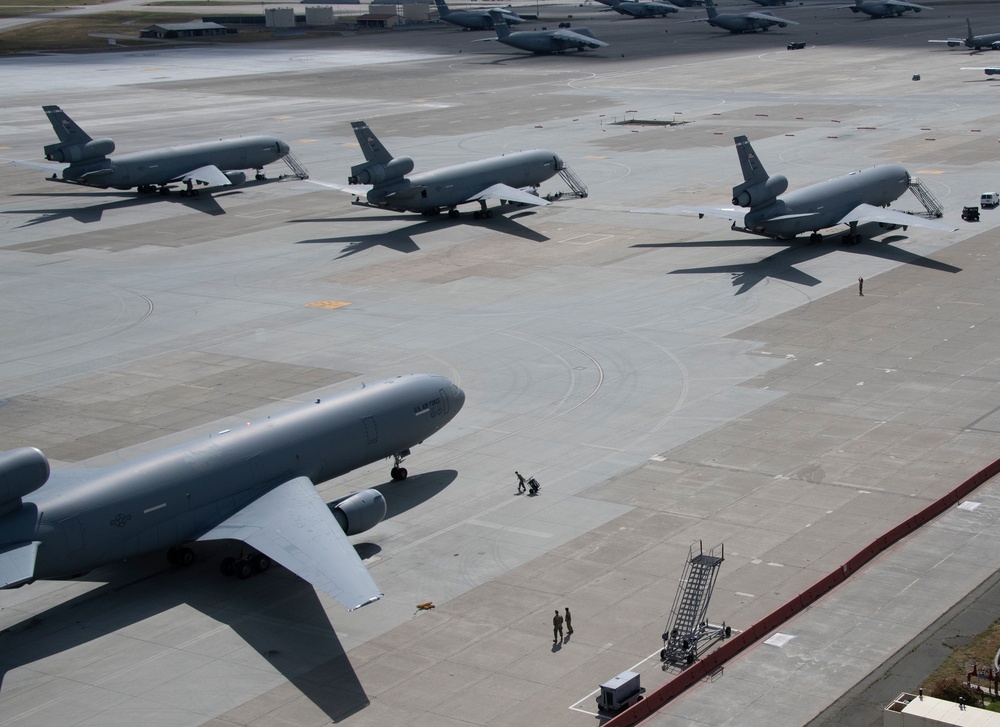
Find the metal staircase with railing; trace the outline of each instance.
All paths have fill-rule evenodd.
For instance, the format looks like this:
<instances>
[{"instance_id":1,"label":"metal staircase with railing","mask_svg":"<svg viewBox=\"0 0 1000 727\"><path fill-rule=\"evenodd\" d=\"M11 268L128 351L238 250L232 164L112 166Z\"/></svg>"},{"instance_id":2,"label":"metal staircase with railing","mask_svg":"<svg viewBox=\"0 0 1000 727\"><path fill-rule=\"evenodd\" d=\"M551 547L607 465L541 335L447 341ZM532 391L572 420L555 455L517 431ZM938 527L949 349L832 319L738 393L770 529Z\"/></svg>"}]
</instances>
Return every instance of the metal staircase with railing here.
<instances>
[{"instance_id":1,"label":"metal staircase with railing","mask_svg":"<svg viewBox=\"0 0 1000 727\"><path fill-rule=\"evenodd\" d=\"M909 188L921 203L926 211L926 216L933 218L940 218L943 214L943 207L939 200L931 193L928 187L915 177L912 177L910 183Z\"/></svg>"},{"instance_id":2,"label":"metal staircase with railing","mask_svg":"<svg viewBox=\"0 0 1000 727\"><path fill-rule=\"evenodd\" d=\"M732 631L725 624L718 626L707 624L706 615L709 603L718 575L719 568L724 560L724 547L721 543L706 554L703 550L702 544L699 540L697 544L691 545L671 611L670 620L663 635L664 646L660 653L661 661L674 663L693 664L699 653L699 644L707 640L714 640L728 637Z\"/></svg>"},{"instance_id":3,"label":"metal staircase with railing","mask_svg":"<svg viewBox=\"0 0 1000 727\"><path fill-rule=\"evenodd\" d=\"M586 186L583 182L568 166L564 165L559 171L560 176L570 188L575 196L579 198L586 198L589 194Z\"/></svg>"},{"instance_id":4,"label":"metal staircase with railing","mask_svg":"<svg viewBox=\"0 0 1000 727\"><path fill-rule=\"evenodd\" d=\"M308 172L293 154L289 152L282 159L292 172L292 176L304 180L309 178Z\"/></svg>"}]
</instances>

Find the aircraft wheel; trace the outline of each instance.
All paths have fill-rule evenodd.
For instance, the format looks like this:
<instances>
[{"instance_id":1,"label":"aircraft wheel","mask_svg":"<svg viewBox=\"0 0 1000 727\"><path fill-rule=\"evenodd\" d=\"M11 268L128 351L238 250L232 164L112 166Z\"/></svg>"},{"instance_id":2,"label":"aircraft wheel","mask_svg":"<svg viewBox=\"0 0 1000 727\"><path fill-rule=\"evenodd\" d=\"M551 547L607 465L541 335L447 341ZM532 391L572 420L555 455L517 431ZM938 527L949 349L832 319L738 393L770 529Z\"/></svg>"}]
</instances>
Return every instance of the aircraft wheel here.
<instances>
[{"instance_id":1,"label":"aircraft wheel","mask_svg":"<svg viewBox=\"0 0 1000 727\"><path fill-rule=\"evenodd\" d=\"M254 178L258 181L262 181L266 179L265 175L261 173L257 173Z\"/></svg>"},{"instance_id":2,"label":"aircraft wheel","mask_svg":"<svg viewBox=\"0 0 1000 727\"><path fill-rule=\"evenodd\" d=\"M494 214L492 210L488 210L484 213L484 217L489 218L493 218Z\"/></svg>"},{"instance_id":3,"label":"aircraft wheel","mask_svg":"<svg viewBox=\"0 0 1000 727\"><path fill-rule=\"evenodd\" d=\"M482 217L482 213L478 210L477 210L473 212L473 218L478 220Z\"/></svg>"},{"instance_id":4,"label":"aircraft wheel","mask_svg":"<svg viewBox=\"0 0 1000 727\"><path fill-rule=\"evenodd\" d=\"M237 577L242 580L248 579L254 573L253 566L249 560L242 559L234 564L234 572Z\"/></svg>"},{"instance_id":5,"label":"aircraft wheel","mask_svg":"<svg viewBox=\"0 0 1000 727\"><path fill-rule=\"evenodd\" d=\"M170 191L168 187L164 186L165 187L161 187L159 191L160 195L166 196L169 195Z\"/></svg>"},{"instance_id":6,"label":"aircraft wheel","mask_svg":"<svg viewBox=\"0 0 1000 727\"><path fill-rule=\"evenodd\" d=\"M223 576L228 577L234 575L235 569L236 559L232 557L225 557L220 564L220 570Z\"/></svg>"},{"instance_id":7,"label":"aircraft wheel","mask_svg":"<svg viewBox=\"0 0 1000 727\"><path fill-rule=\"evenodd\" d=\"M401 481L406 479L408 475L407 469L400 467L393 467L390 472L391 478L395 481Z\"/></svg>"},{"instance_id":8,"label":"aircraft wheel","mask_svg":"<svg viewBox=\"0 0 1000 727\"><path fill-rule=\"evenodd\" d=\"M258 573L263 573L271 566L271 559L267 556L263 554L256 554L252 560L253 570Z\"/></svg>"},{"instance_id":9,"label":"aircraft wheel","mask_svg":"<svg viewBox=\"0 0 1000 727\"><path fill-rule=\"evenodd\" d=\"M194 564L195 558L194 550L184 547L178 549L178 564L184 567L188 567Z\"/></svg>"},{"instance_id":10,"label":"aircraft wheel","mask_svg":"<svg viewBox=\"0 0 1000 727\"><path fill-rule=\"evenodd\" d=\"M188 190L184 189L180 190L179 195L182 197L187 197L190 195L189 194Z\"/></svg>"},{"instance_id":11,"label":"aircraft wheel","mask_svg":"<svg viewBox=\"0 0 1000 727\"><path fill-rule=\"evenodd\" d=\"M196 189L192 189L191 191L190 189L189 196L192 197L198 197L200 193L200 191Z\"/></svg>"},{"instance_id":12,"label":"aircraft wheel","mask_svg":"<svg viewBox=\"0 0 1000 727\"><path fill-rule=\"evenodd\" d=\"M450 218L457 218L461 215L460 214L458 210L453 208L449 210L448 214Z\"/></svg>"},{"instance_id":13,"label":"aircraft wheel","mask_svg":"<svg viewBox=\"0 0 1000 727\"><path fill-rule=\"evenodd\" d=\"M167 554L167 558L168 562L172 565L177 566L181 564L180 555L180 547L175 546L168 549Z\"/></svg>"}]
</instances>

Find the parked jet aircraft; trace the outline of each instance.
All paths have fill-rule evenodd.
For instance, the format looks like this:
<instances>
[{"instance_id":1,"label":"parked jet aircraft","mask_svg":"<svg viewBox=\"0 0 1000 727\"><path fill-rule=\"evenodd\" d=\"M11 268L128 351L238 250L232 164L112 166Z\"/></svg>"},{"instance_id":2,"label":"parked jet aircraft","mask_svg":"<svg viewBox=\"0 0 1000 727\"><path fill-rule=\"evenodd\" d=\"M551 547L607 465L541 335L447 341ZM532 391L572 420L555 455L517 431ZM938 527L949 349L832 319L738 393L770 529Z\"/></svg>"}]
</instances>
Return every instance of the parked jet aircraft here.
<instances>
[{"instance_id":1,"label":"parked jet aircraft","mask_svg":"<svg viewBox=\"0 0 1000 727\"><path fill-rule=\"evenodd\" d=\"M57 105L42 106L60 141L44 147L45 158L53 163L18 161L17 165L53 172L51 180L101 188L127 189L138 188L139 193L154 192L158 187L161 194L167 194L172 183L185 183L182 195L198 195L194 185L228 186L242 184L246 179L245 169L256 169L258 179L263 179L262 168L285 157L289 152L289 144L274 136L255 136L160 148L122 154L109 158L116 146L111 138L93 139L76 124Z\"/></svg>"},{"instance_id":2,"label":"parked jet aircraft","mask_svg":"<svg viewBox=\"0 0 1000 727\"><path fill-rule=\"evenodd\" d=\"M968 35L965 39L955 38L950 38L946 40L930 40L929 43L944 43L951 47L964 46L972 49L979 50L986 48L994 50L1000 50L1000 33L994 33L978 35L974 35L972 30L971 21L967 18Z\"/></svg>"},{"instance_id":3,"label":"parked jet aircraft","mask_svg":"<svg viewBox=\"0 0 1000 727\"><path fill-rule=\"evenodd\" d=\"M962 67L961 70L980 70L984 71L985 75L1000 75L1000 67L992 66L994 67Z\"/></svg>"},{"instance_id":4,"label":"parked jet aircraft","mask_svg":"<svg viewBox=\"0 0 1000 727\"><path fill-rule=\"evenodd\" d=\"M391 378L206 437L110 467L51 471L46 457L36 448L27 447L0 453L0 587L13 587L39 579L71 577L103 565L163 548L175 564L193 563L194 553L182 544L203 540L239 539L260 552L255 557L223 562L242 578L267 568L273 559L353 610L376 600L382 595L347 536L366 531L382 520L387 508L380 492L368 489L325 504L313 485L390 456L394 457L393 479L404 479L407 473L399 464L410 448L440 430L464 405L464 392L447 378L425 374Z\"/></svg>"},{"instance_id":5,"label":"parked jet aircraft","mask_svg":"<svg viewBox=\"0 0 1000 727\"><path fill-rule=\"evenodd\" d=\"M637 18L665 17L667 15L683 11L683 8L663 0L658 1L630 0L611 0L610 5L611 9L621 14Z\"/></svg>"},{"instance_id":6,"label":"parked jet aircraft","mask_svg":"<svg viewBox=\"0 0 1000 727\"><path fill-rule=\"evenodd\" d=\"M713 0L707 0L705 5L708 18L689 21L684 22L706 22L713 26L728 30L731 34L736 34L760 30L767 31L770 27L775 26L783 28L790 24L797 25L796 21L788 20L774 16L770 11L757 11L738 13L719 13Z\"/></svg>"},{"instance_id":7,"label":"parked jet aircraft","mask_svg":"<svg viewBox=\"0 0 1000 727\"><path fill-rule=\"evenodd\" d=\"M493 22L488 9L459 11L450 10L444 0L436 0L440 20L471 30L493 30ZM514 12L503 8L495 9L503 14L508 24L518 24L525 21Z\"/></svg>"},{"instance_id":8,"label":"parked jet aircraft","mask_svg":"<svg viewBox=\"0 0 1000 727\"><path fill-rule=\"evenodd\" d=\"M751 0L756 4L767 7L779 6L783 6L787 4L788 0Z\"/></svg>"},{"instance_id":9,"label":"parked jet aircraft","mask_svg":"<svg viewBox=\"0 0 1000 727\"><path fill-rule=\"evenodd\" d=\"M744 212L733 207L712 207L678 206L661 209L642 209L633 211L661 213L692 213L701 217L708 215L733 220L732 229L782 240L790 240L805 232L811 232L810 241L818 242L822 240L819 230L845 224L851 228L844 242L851 243L861 242L856 227L860 222L876 222L886 228L916 226L945 231L957 230L952 225L902 212L890 210L885 207L910 189L911 179L906 169L897 164L885 164L808 186L787 194L788 180L782 175L768 176L746 136L736 136L735 141L745 181L732 189L733 205L749 210Z\"/></svg>"},{"instance_id":10,"label":"parked jet aircraft","mask_svg":"<svg viewBox=\"0 0 1000 727\"><path fill-rule=\"evenodd\" d=\"M855 0L855 4L850 6L838 6L843 9L849 9L855 13L862 12L874 18L881 18L899 16L908 11L912 11L918 13L922 10L932 10L933 8L901 0Z\"/></svg>"},{"instance_id":11,"label":"parked jet aircraft","mask_svg":"<svg viewBox=\"0 0 1000 727\"><path fill-rule=\"evenodd\" d=\"M577 29L561 28L554 30L522 31L511 31L504 18L497 10L491 8L490 13L498 37L484 40L495 40L515 48L538 54L552 54L574 49L580 51L590 48L605 47L609 44L596 38L590 30L582 27Z\"/></svg>"},{"instance_id":12,"label":"parked jet aircraft","mask_svg":"<svg viewBox=\"0 0 1000 727\"><path fill-rule=\"evenodd\" d=\"M365 194L368 203L354 203L385 209L434 215L446 208L453 217L458 217L457 205L479 201L480 209L473 214L476 218L493 216L486 206L489 199L505 200L528 205L546 205L550 203L534 193L523 190L536 187L562 170L565 165L557 154L544 150L524 151L451 166L407 176L415 168L411 157L394 158L380 142L364 121L356 121L351 124L367 162L352 167L348 185L323 185L360 195Z\"/></svg>"}]
</instances>

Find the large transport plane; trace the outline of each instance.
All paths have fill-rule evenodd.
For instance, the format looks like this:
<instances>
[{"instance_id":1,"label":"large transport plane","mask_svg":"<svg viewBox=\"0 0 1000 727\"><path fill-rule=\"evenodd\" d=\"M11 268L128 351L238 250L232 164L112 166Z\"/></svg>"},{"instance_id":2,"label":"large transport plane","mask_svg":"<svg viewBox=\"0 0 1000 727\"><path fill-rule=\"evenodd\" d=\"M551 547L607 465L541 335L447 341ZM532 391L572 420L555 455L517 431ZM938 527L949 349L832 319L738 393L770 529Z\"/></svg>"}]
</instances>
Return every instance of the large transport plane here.
<instances>
[{"instance_id":1,"label":"large transport plane","mask_svg":"<svg viewBox=\"0 0 1000 727\"><path fill-rule=\"evenodd\" d=\"M100 566L159 549L167 550L173 564L189 565L195 554L186 544L198 541L229 539L245 542L258 553L224 561L224 570L245 578L276 561L353 610L379 599L382 595L347 536L363 532L378 524L386 514L386 502L378 490L364 490L326 504L313 486L383 458L394 457L393 479L404 480L408 473L399 465L410 449L445 426L463 408L465 393L446 377L421 374L390 378L111 467L50 470L48 460L38 449L27 447L0 453L0 588L14 587L40 579L72 577Z\"/></svg>"},{"instance_id":2,"label":"large transport plane","mask_svg":"<svg viewBox=\"0 0 1000 727\"><path fill-rule=\"evenodd\" d=\"M467 30L492 30L494 26L489 9L461 10L451 10L444 0L436 0L439 17L442 21L461 27ZM525 21L514 12L505 8L492 8L503 14L507 24L518 24Z\"/></svg>"},{"instance_id":3,"label":"large transport plane","mask_svg":"<svg viewBox=\"0 0 1000 727\"><path fill-rule=\"evenodd\" d=\"M972 29L971 22L968 18L966 19L968 32L966 38L951 38L944 40L929 40L930 43L941 43L946 44L950 47L964 46L971 49L978 50L985 48L993 50L1000 50L1000 33L993 33L974 35Z\"/></svg>"},{"instance_id":4,"label":"large transport plane","mask_svg":"<svg viewBox=\"0 0 1000 727\"><path fill-rule=\"evenodd\" d=\"M855 13L864 13L874 19L900 16L904 13L910 11L918 13L924 10L933 10L933 8L901 0L855 0L855 5L839 6L839 9L849 9Z\"/></svg>"},{"instance_id":5,"label":"large transport plane","mask_svg":"<svg viewBox=\"0 0 1000 727\"><path fill-rule=\"evenodd\" d=\"M553 30L511 31L502 14L497 9L490 9L490 14L493 20L496 37L482 40L493 40L518 49L541 55L562 53L569 50L580 51L608 46L609 44L596 38L591 30L584 27L573 29L563 27Z\"/></svg>"},{"instance_id":6,"label":"large transport plane","mask_svg":"<svg viewBox=\"0 0 1000 727\"><path fill-rule=\"evenodd\" d=\"M246 181L245 170L255 169L257 179L263 179L263 167L287 157L290 150L288 144L276 137L260 135L153 149L110 156L115 150L115 142L109 138L94 139L85 132L57 105L42 106L60 141L44 147L44 154L49 163L18 161L18 165L52 172L51 180L94 187L124 190L135 188L141 193L157 191L167 195L171 184L180 183L185 185L180 193L185 196L197 195L196 185L218 187L239 185Z\"/></svg>"},{"instance_id":7,"label":"large transport plane","mask_svg":"<svg viewBox=\"0 0 1000 727\"><path fill-rule=\"evenodd\" d=\"M732 207L677 206L658 209L640 209L632 211L673 214L697 214L700 218L707 215L732 220L732 229L782 240L793 240L797 235L809 232L811 242L823 240L819 230L848 224L850 230L844 239L845 244L861 242L856 226L863 222L877 222L885 229L914 226L946 231L957 230L953 225L886 208L910 188L912 181L907 169L897 164L884 164L818 183L787 193L788 181L784 175L768 175L746 136L734 137L745 181L732 189Z\"/></svg>"},{"instance_id":8,"label":"large transport plane","mask_svg":"<svg viewBox=\"0 0 1000 727\"><path fill-rule=\"evenodd\" d=\"M797 22L775 16L771 11L754 11L735 13L720 13L712 0L706 0L705 6L707 17L702 19L687 21L691 23L698 22L706 22L712 26L727 30L732 34L766 31L771 27L778 27L783 28L789 25L797 25Z\"/></svg>"},{"instance_id":9,"label":"large transport plane","mask_svg":"<svg viewBox=\"0 0 1000 727\"><path fill-rule=\"evenodd\" d=\"M478 201L480 209L473 213L476 218L493 216L486 203L490 198L527 205L545 205L550 204L535 192L527 192L526 188L535 188L564 169L564 163L557 154L544 150L524 151L446 167L407 176L415 168L411 157L393 157L363 121L354 121L351 125L367 161L352 167L348 186L325 184L336 189L366 196L367 203L355 202L364 206L434 215L446 209L453 218L458 216L458 205Z\"/></svg>"}]
</instances>

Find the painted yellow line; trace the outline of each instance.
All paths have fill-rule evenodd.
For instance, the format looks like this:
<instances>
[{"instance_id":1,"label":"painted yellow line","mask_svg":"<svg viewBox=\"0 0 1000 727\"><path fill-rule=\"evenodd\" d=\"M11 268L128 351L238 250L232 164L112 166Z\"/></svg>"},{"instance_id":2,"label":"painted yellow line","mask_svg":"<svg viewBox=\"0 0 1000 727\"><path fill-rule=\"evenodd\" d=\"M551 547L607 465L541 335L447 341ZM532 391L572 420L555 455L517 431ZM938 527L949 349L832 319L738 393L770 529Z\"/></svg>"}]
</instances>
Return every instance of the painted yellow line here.
<instances>
[{"instance_id":1,"label":"painted yellow line","mask_svg":"<svg viewBox=\"0 0 1000 727\"><path fill-rule=\"evenodd\" d=\"M332 300L322 300L308 303L303 307L310 307L326 309L336 309L350 305L351 303Z\"/></svg>"}]
</instances>

